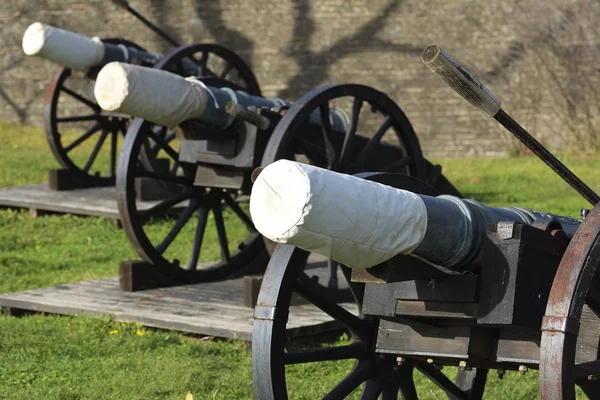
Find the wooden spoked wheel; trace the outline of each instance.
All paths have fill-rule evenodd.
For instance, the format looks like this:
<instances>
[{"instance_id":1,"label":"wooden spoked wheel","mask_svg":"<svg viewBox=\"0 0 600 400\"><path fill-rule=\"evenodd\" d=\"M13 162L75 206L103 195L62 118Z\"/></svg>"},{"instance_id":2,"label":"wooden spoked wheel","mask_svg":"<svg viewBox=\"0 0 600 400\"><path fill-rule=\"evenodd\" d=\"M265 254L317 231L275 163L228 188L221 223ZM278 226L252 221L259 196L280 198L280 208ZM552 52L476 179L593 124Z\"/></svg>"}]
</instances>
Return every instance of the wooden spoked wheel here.
<instances>
[{"instance_id":1,"label":"wooden spoked wheel","mask_svg":"<svg viewBox=\"0 0 600 400\"><path fill-rule=\"evenodd\" d=\"M62 167L68 170L81 181L93 186L115 185L117 160L121 143L131 120L129 116L104 111L97 105L93 95L94 80L89 74L59 66L53 77L46 93L44 114L46 138L55 157ZM103 39L104 43L121 44L143 50L134 43L121 39Z\"/></svg>"},{"instance_id":2,"label":"wooden spoked wheel","mask_svg":"<svg viewBox=\"0 0 600 400\"><path fill-rule=\"evenodd\" d=\"M305 269L308 252L288 245L277 245L265 273L254 314L252 353L255 396L260 400L293 398L297 389L291 381L304 379L302 389L305 393L307 383L312 389L311 398L336 399L350 398L371 399L392 399L417 400L418 396L413 378L414 369L418 370L446 393L450 399L481 400L486 382L487 370L480 370L461 373L455 384L441 372L422 360L406 358L399 364L395 355L375 352L378 319L362 315L360 310L365 284L349 281L350 270L345 266L341 267L355 301L340 304L335 297L335 292L325 289L309 277ZM306 313L317 319L325 314L351 335L345 343L324 347L316 343L299 344L290 337L294 330L294 319L301 317L307 318ZM328 385L320 372L319 363L328 363L332 370L341 371L341 380L333 385ZM396 179L390 174L375 174L366 178L397 187L394 183ZM291 303L295 293L309 302L299 307L292 308Z\"/></svg>"},{"instance_id":3,"label":"wooden spoked wheel","mask_svg":"<svg viewBox=\"0 0 600 400\"><path fill-rule=\"evenodd\" d=\"M275 129L266 147L262 165L267 165L279 159L294 159L339 172L352 174L366 171L397 172L421 178L425 177L425 164L416 134L402 110L385 94L367 86L352 84L335 84L316 89L301 98L289 108ZM330 113L333 109L348 117L348 122L343 132L337 132L331 124ZM306 129L307 123L317 115L322 129L316 132Z\"/></svg>"},{"instance_id":4,"label":"wooden spoked wheel","mask_svg":"<svg viewBox=\"0 0 600 400\"><path fill-rule=\"evenodd\" d=\"M181 46L166 54L155 66L155 68L171 72L185 76L189 76L193 75L206 81L208 79L214 79L218 82L223 81L229 82L231 87L244 91L252 95L261 96L260 87L257 80L250 67L239 55L225 47L215 44L210 44L198 43L194 44Z\"/></svg>"},{"instance_id":5,"label":"wooden spoked wheel","mask_svg":"<svg viewBox=\"0 0 600 400\"><path fill-rule=\"evenodd\" d=\"M353 84L334 84L315 89L301 98L290 107L276 127L266 147L261 165L265 166L279 159L288 159L307 163L339 172L351 174L368 171L395 172L426 179L426 163L422 155L418 139L409 121L397 104L382 92L366 86ZM328 261L330 273L327 287L337 288L337 267ZM342 132L332 124L330 115L331 111L347 120ZM317 122L323 127L319 130L314 128L309 122Z\"/></svg>"},{"instance_id":6,"label":"wooden spoked wheel","mask_svg":"<svg viewBox=\"0 0 600 400\"><path fill-rule=\"evenodd\" d=\"M580 327L586 311L600 315L600 310L597 291L600 287L598 266L600 262L600 205L597 206L589 213L573 237L561 261L553 283L542 325L542 335L540 347L540 369L539 374L540 398L546 400L573 400L580 397L576 395L576 386L591 399L600 398L600 357L593 355L583 360L577 353L578 338L583 334L600 337L600 332L584 332Z\"/></svg>"},{"instance_id":7,"label":"wooden spoked wheel","mask_svg":"<svg viewBox=\"0 0 600 400\"><path fill-rule=\"evenodd\" d=\"M251 221L248 210L248 193L241 191L195 186L194 181L197 165L179 162L180 140L176 139L174 131L136 117L127 133L118 167L117 188L118 205L124 229L131 243L141 258L151 263L162 272L186 282L201 282L219 280L264 269L268 258L262 240ZM196 44L181 47L164 56L154 68L175 72L189 70L190 63L197 65L197 78L211 86L228 87L255 95L261 94L258 84L247 64L232 51L217 45ZM150 182L162 191L160 200L150 208L138 208L136 184L140 178ZM218 249L212 253L202 249L207 242L218 243Z\"/></svg>"}]
</instances>

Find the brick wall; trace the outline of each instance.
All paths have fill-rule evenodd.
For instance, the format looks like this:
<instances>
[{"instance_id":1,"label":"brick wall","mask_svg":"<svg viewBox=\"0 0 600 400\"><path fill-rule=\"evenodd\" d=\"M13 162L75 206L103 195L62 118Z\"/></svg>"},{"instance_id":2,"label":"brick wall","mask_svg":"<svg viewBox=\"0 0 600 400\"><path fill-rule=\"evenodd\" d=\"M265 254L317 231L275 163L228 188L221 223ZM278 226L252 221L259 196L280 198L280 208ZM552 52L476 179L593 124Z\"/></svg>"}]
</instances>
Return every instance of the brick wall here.
<instances>
[{"instance_id":1,"label":"brick wall","mask_svg":"<svg viewBox=\"0 0 600 400\"><path fill-rule=\"evenodd\" d=\"M504 101L506 111L526 121L535 121L536 135L557 148L565 143L565 139L552 133L560 122L555 112L544 114L539 105L556 95L546 84L528 50L553 44L549 38L568 36L580 15L588 13L591 0L559 0L549 3L544 0L479 1L475 0L296 0L130 0L131 5L183 43L202 41L217 42L236 51L251 64L265 95L294 99L316 86L332 82L355 82L372 86L388 93L404 110L418 134L426 155L436 157L506 154L515 145L492 120L485 119L420 63L420 53L428 44L438 43L480 77ZM3 0L0 4L0 47L2 51L0 66L0 119L37 125L42 123L43 94L54 68L49 62L24 56L20 46L22 34L30 22L39 21L91 36L110 37L123 36L152 51L167 51L169 46L128 14L106 0ZM530 98L539 99L541 91L547 100L534 102Z\"/></svg>"}]
</instances>

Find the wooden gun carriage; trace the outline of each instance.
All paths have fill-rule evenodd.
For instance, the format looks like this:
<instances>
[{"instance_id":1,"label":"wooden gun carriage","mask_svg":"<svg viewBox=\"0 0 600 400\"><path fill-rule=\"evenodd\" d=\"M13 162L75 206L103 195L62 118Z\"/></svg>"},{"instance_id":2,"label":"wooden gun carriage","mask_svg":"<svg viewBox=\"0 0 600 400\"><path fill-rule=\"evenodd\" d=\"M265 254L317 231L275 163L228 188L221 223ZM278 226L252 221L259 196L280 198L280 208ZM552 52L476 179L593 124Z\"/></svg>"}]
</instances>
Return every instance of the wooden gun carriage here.
<instances>
[{"instance_id":1,"label":"wooden gun carriage","mask_svg":"<svg viewBox=\"0 0 600 400\"><path fill-rule=\"evenodd\" d=\"M530 369L539 369L540 399L552 400L583 398L583 393L591 399L600 398L600 370L599 349L600 327L599 276L596 272L600 259L600 205L586 211L579 220L542 214L526 223L519 218L511 220L496 219L493 224L479 226L480 237L465 244L477 249L470 260L459 267L434 265L418 251L423 243L370 268L356 269L340 264L355 303L340 303L313 281L305 269L306 261L315 244L304 238L306 250L287 244L278 244L266 270L254 315L253 362L255 394L258 399L282 399L294 396L286 375L295 369L324 362L350 362L348 372L334 387L323 387L320 398L341 399L351 395L363 399L418 399L412 371L417 370L453 399L479 399L483 397L488 371L495 369L501 378L508 369L524 374ZM500 109L500 101L456 62L435 45L423 53L424 62L481 111L497 119L593 204L598 204L598 196ZM344 327L351 334L351 341L330 347L292 342L285 335L292 293L298 294ZM445 220L447 213L427 207L427 232L438 230L437 242L430 243L428 254L432 257L466 243L452 242L462 230ZM409 192L408 197L438 196L440 191L413 177L384 173L367 173L358 175L364 179ZM315 233L342 243L354 234L336 231L337 226ZM455 382L444 374L443 366L459 367ZM401 232L388 232L377 239L382 242ZM284 168L278 167L269 177L283 176ZM452 202L465 210L465 202L456 198ZM313 386L319 387L319 375L314 373ZM476 216L475 207L465 215ZM349 207L340 214L352 213ZM348 255L348 265L355 261ZM355 230L365 229L357 223ZM369 204L364 209L377 209ZM304 224L309 218L306 210Z\"/></svg>"},{"instance_id":2,"label":"wooden gun carriage","mask_svg":"<svg viewBox=\"0 0 600 400\"><path fill-rule=\"evenodd\" d=\"M240 87L252 94L260 94L259 85L250 67L238 54L218 44L200 43L183 46L132 8L126 0L116 0L112 2L126 10L175 48L172 52L166 54L150 53L135 43L121 38L94 39L37 23L32 25L26 34L32 37L36 34L44 36L39 45L34 44L32 51L25 53L45 57L60 64L52 78L46 92L44 115L46 138L53 154L64 169L50 172L50 185L55 191L90 186L109 186L115 184L118 152L132 117L103 111L93 99L93 85L99 70L112 60L147 66L159 65L163 69L186 76L219 76L235 82ZM89 52L100 55L95 61L91 55L86 59L79 54ZM60 48L57 55L45 50L43 46ZM26 48L26 37L24 37L24 51ZM184 53L189 55L184 58L180 57ZM196 59L189 54L197 54Z\"/></svg>"},{"instance_id":3,"label":"wooden gun carriage","mask_svg":"<svg viewBox=\"0 0 600 400\"><path fill-rule=\"evenodd\" d=\"M447 193L458 193L441 174L441 169L423 158L417 138L408 120L398 106L382 92L362 85L338 84L316 89L294 102L256 96L223 77L196 76L193 85L211 100L201 116L164 121L150 112L133 121L126 137L117 172L117 188L119 208L125 231L139 255L164 273L184 282L217 280L264 270L267 260L264 241L255 228L248 213L247 204L251 188L251 173L255 168L284 157L297 159L342 172L358 172L377 168L419 177ZM143 181L151 181L159 190L160 203L149 210L139 210L137 200ZM215 232L220 248L220 262L209 264L199 262L204 237ZM136 167L144 162L144 145L149 142L158 151L152 155L159 167L141 169ZM146 222L172 216L169 230L158 233ZM173 75L165 73L152 78L148 75L148 83L174 79ZM131 67L132 73L147 74L147 70ZM184 243L176 250L169 250L173 242ZM182 49L180 58L190 57L190 51ZM176 93L179 82L167 85ZM333 273L329 285L334 287L337 274ZM141 113L134 108L126 111L133 115ZM158 114L162 114L161 101L157 101ZM139 102L151 103L149 95ZM210 220L214 222L214 230L210 229ZM212 99L219 105L213 108Z\"/></svg>"}]
</instances>

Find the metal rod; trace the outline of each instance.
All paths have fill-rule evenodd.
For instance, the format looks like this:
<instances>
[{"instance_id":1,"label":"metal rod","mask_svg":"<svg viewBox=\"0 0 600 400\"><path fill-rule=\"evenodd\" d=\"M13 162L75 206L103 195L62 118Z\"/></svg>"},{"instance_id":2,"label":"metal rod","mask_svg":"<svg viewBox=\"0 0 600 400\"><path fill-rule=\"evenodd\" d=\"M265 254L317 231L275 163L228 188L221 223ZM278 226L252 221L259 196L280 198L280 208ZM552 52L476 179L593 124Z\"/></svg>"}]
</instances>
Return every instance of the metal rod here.
<instances>
[{"instance_id":1,"label":"metal rod","mask_svg":"<svg viewBox=\"0 0 600 400\"><path fill-rule=\"evenodd\" d=\"M129 2L126 0L112 0L115 4L125 9L149 28L154 32L160 36L165 40L175 47L179 47L181 44L179 43L165 32L157 26L148 20L142 15L130 6Z\"/></svg>"},{"instance_id":2,"label":"metal rod","mask_svg":"<svg viewBox=\"0 0 600 400\"><path fill-rule=\"evenodd\" d=\"M530 134L508 115L504 110L500 109L493 118L497 121L510 132L522 143L536 155L573 188L589 202L594 205L600 202L600 197L568 168Z\"/></svg>"},{"instance_id":3,"label":"metal rod","mask_svg":"<svg viewBox=\"0 0 600 400\"><path fill-rule=\"evenodd\" d=\"M485 115L492 117L502 125L535 154L565 181L588 201L594 205L600 201L600 197L531 135L507 114L502 110L500 100L460 64L437 45L431 45L426 48L422 55L423 63L446 82L449 86L462 96L477 109Z\"/></svg>"}]
</instances>

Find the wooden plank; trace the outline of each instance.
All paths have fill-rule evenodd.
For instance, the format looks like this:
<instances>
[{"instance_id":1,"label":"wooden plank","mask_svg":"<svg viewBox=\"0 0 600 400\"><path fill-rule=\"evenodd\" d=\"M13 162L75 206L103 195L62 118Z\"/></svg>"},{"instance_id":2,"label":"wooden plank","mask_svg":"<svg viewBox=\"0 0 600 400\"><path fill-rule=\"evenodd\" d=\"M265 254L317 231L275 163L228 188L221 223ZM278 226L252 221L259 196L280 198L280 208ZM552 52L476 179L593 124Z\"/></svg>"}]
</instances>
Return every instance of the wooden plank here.
<instances>
[{"instance_id":1,"label":"wooden plank","mask_svg":"<svg viewBox=\"0 0 600 400\"><path fill-rule=\"evenodd\" d=\"M263 279L262 275L254 275L250 276L244 276L244 306L254 308L257 302L258 296Z\"/></svg>"},{"instance_id":2,"label":"wooden plank","mask_svg":"<svg viewBox=\"0 0 600 400\"><path fill-rule=\"evenodd\" d=\"M0 306L12 309L18 309L57 314L73 315L102 316L109 315L115 320L140 323L147 326L166 329L170 329L197 334L251 340L253 317L253 309L244 306L243 279L156 289L137 292L120 291L118 277L100 280L92 280L21 292L0 295ZM312 305L291 306L288 327L288 336L308 335L339 327L332 319ZM343 305L353 312L357 312L356 305Z\"/></svg>"},{"instance_id":3,"label":"wooden plank","mask_svg":"<svg viewBox=\"0 0 600 400\"><path fill-rule=\"evenodd\" d=\"M576 355L576 363L581 363L596 360L599 346L600 328L600 320L592 310L585 304L584 304L580 321L580 328L577 340Z\"/></svg>"},{"instance_id":4,"label":"wooden plank","mask_svg":"<svg viewBox=\"0 0 600 400\"><path fill-rule=\"evenodd\" d=\"M469 347L471 327L463 325L449 326L435 326L407 320L403 323L381 320L379 328L376 346L377 352L388 352L403 355L422 356L432 358L468 359L469 354Z\"/></svg>"},{"instance_id":5,"label":"wooden plank","mask_svg":"<svg viewBox=\"0 0 600 400\"><path fill-rule=\"evenodd\" d=\"M48 176L48 184L50 189L54 191L61 191L70 190L93 187L90 183L80 180L77 175L68 169L50 169Z\"/></svg>"},{"instance_id":6,"label":"wooden plank","mask_svg":"<svg viewBox=\"0 0 600 400\"><path fill-rule=\"evenodd\" d=\"M31 185L17 186L0 188L0 206L33 209L36 213L43 211L81 215L106 217L116 219L120 219L116 198L116 191L114 187L105 187L87 188L65 191L52 191L47 184L33 184ZM158 201L138 201L138 209L142 210L147 209L158 203ZM181 203L181 207L185 207L186 203Z\"/></svg>"},{"instance_id":7,"label":"wooden plank","mask_svg":"<svg viewBox=\"0 0 600 400\"><path fill-rule=\"evenodd\" d=\"M122 261L119 265L119 281L121 290L131 292L156 288L181 285L184 283L160 272L153 264L146 261L138 260Z\"/></svg>"},{"instance_id":8,"label":"wooden plank","mask_svg":"<svg viewBox=\"0 0 600 400\"><path fill-rule=\"evenodd\" d=\"M541 334L540 330L513 327L501 328L499 336L496 361L501 362L507 362L532 365L539 363L540 342ZM586 305L584 305L580 322L580 328L577 340L576 357L576 362L579 363L596 360L599 345L598 340L600 336L600 321L593 311Z\"/></svg>"},{"instance_id":9,"label":"wooden plank","mask_svg":"<svg viewBox=\"0 0 600 400\"><path fill-rule=\"evenodd\" d=\"M516 327L502 327L499 332L496 356L496 361L516 364L535 365L539 363L539 347L541 331L530 328Z\"/></svg>"},{"instance_id":10,"label":"wooden plank","mask_svg":"<svg viewBox=\"0 0 600 400\"><path fill-rule=\"evenodd\" d=\"M436 318L463 319L467 319L472 320L476 318L478 304L474 303L458 303L427 301L404 300L397 300L395 313L399 316L410 316Z\"/></svg>"}]
</instances>

